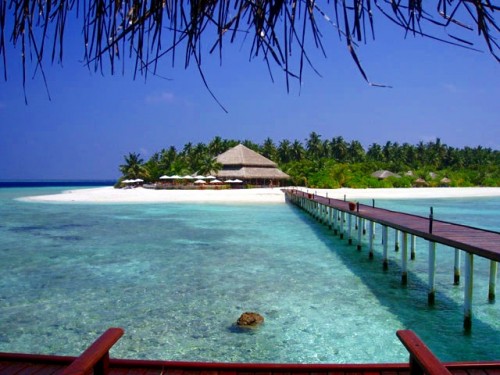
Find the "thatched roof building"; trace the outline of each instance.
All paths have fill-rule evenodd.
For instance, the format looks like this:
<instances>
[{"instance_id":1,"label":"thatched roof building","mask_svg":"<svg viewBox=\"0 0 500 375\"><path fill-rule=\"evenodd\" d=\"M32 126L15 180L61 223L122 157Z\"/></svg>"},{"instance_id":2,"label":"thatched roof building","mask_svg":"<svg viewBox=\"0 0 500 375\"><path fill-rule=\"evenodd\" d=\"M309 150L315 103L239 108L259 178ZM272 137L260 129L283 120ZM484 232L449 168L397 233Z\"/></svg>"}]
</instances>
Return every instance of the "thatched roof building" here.
<instances>
[{"instance_id":1,"label":"thatched roof building","mask_svg":"<svg viewBox=\"0 0 500 375\"><path fill-rule=\"evenodd\" d=\"M389 177L393 177L400 178L400 176L399 175L387 170L379 170L377 171L372 173L371 176L380 179L384 179Z\"/></svg>"},{"instance_id":2,"label":"thatched roof building","mask_svg":"<svg viewBox=\"0 0 500 375\"><path fill-rule=\"evenodd\" d=\"M277 168L277 164L243 145L240 144L219 155L215 160L223 166L216 174L217 178L222 180L233 179L240 179L247 183L258 185L281 185L283 181L291 177Z\"/></svg>"}]
</instances>

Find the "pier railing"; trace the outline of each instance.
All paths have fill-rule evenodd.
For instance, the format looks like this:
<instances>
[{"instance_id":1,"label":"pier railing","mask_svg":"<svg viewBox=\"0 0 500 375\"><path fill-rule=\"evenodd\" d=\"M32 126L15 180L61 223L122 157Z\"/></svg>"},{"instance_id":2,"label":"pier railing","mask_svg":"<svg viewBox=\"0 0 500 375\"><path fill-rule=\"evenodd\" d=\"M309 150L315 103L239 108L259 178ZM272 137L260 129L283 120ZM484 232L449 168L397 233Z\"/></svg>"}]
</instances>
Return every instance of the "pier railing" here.
<instances>
[{"instance_id":1,"label":"pier railing","mask_svg":"<svg viewBox=\"0 0 500 375\"><path fill-rule=\"evenodd\" d=\"M296 189L283 189L287 201L294 204L309 213L319 221L329 226L342 240L346 235L350 245L353 241L353 220L357 225L357 248L361 251L362 243L362 234L365 235L367 225L369 233L368 237L369 257L374 258L374 248L375 224L382 225L383 261L384 270L388 268L388 245L389 227L395 231L395 250L398 251L401 243L401 280L403 284L407 284L408 272L408 246L411 246L411 259L415 259L416 237L427 240L429 245L428 292L428 303L433 305L435 298L436 245L438 243L455 248L454 283L460 284L460 264L461 250L465 252L464 277L464 328L470 331L472 318L473 266L474 254L490 260L489 292L488 297L491 302L495 301L497 271L500 258L500 232L459 224L434 219L432 213L428 218L401 212L394 211L349 201L331 198Z\"/></svg>"}]
</instances>

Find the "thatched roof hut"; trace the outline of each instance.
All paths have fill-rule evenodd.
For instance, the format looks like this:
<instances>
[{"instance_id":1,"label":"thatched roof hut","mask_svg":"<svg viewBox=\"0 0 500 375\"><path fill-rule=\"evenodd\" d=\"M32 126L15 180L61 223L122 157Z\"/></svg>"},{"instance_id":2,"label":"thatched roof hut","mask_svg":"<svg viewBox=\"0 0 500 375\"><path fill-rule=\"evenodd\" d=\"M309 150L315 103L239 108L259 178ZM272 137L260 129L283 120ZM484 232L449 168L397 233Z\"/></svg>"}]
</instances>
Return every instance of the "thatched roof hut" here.
<instances>
[{"instance_id":1,"label":"thatched roof hut","mask_svg":"<svg viewBox=\"0 0 500 375\"><path fill-rule=\"evenodd\" d=\"M372 173L371 176L380 179L384 179L389 177L393 177L400 178L400 176L399 175L394 173L387 170L379 170L377 171Z\"/></svg>"},{"instance_id":2,"label":"thatched roof hut","mask_svg":"<svg viewBox=\"0 0 500 375\"><path fill-rule=\"evenodd\" d=\"M289 179L290 176L278 169L277 164L243 145L239 144L216 157L217 162L221 164L222 168L216 174L218 179L239 179L251 184L266 185L280 185L282 181Z\"/></svg>"},{"instance_id":3,"label":"thatched roof hut","mask_svg":"<svg viewBox=\"0 0 500 375\"><path fill-rule=\"evenodd\" d=\"M428 187L429 185L429 183L422 178L419 178L414 181L414 186L419 187Z\"/></svg>"}]
</instances>

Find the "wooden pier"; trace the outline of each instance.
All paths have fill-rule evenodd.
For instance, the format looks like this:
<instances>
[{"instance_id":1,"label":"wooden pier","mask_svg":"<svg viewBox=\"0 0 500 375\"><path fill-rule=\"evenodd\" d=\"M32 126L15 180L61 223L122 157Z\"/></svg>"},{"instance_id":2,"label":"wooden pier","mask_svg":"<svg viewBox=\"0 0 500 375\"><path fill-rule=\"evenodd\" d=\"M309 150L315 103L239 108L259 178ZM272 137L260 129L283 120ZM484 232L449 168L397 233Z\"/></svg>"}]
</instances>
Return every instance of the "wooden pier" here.
<instances>
[{"instance_id":1,"label":"wooden pier","mask_svg":"<svg viewBox=\"0 0 500 375\"><path fill-rule=\"evenodd\" d=\"M398 331L397 335L409 353L409 362L396 364L289 364L269 363L265 364L245 363L187 362L123 359L110 359L109 352L111 348L124 333L122 328L109 328L78 357L70 357L7 353L0 353L0 375L84 375L88 374L101 375L237 375L424 375L500 375L500 361L474 362L442 363L419 338L415 333L409 330Z\"/></svg>"},{"instance_id":2,"label":"wooden pier","mask_svg":"<svg viewBox=\"0 0 500 375\"><path fill-rule=\"evenodd\" d=\"M369 257L373 259L375 224L382 225L383 259L383 268L388 268L388 245L389 227L394 230L395 251L401 250L401 282L406 285L408 278L408 246L411 245L410 254L411 259L415 258L416 236L427 240L429 245L428 294L428 304L434 304L435 297L436 243L441 244L455 248L454 284L460 283L460 261L461 251L465 252L464 277L464 330L470 330L472 321L473 273L474 256L479 256L490 260L490 273L488 298L493 303L495 299L498 262L500 261L500 233L493 231L433 219L432 210L429 218L375 207L368 205L330 198L294 189L283 189L287 201L296 205L311 214L319 221L329 226L342 240L345 236L351 245L354 239L353 221L357 223L357 246L360 250L362 246L362 236L368 226L368 237Z\"/></svg>"}]
</instances>

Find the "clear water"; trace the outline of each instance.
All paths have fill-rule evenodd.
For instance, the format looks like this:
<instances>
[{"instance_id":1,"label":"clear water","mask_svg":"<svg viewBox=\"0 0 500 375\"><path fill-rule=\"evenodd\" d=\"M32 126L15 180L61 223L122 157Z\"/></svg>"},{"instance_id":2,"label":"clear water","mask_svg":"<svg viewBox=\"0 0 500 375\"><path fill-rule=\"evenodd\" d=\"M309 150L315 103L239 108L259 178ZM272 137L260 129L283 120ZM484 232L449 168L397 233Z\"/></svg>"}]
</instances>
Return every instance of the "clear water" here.
<instances>
[{"instance_id":1,"label":"clear water","mask_svg":"<svg viewBox=\"0 0 500 375\"><path fill-rule=\"evenodd\" d=\"M399 253L391 252L390 270L384 273L381 266L381 232L377 232L377 247L374 261L369 261L365 248L359 252L303 212L290 205L94 204L51 204L18 201L16 197L57 192L63 188L0 188L0 351L76 355L109 326L121 326L127 333L112 350L113 357L200 361L325 363L405 362L409 356L394 334L397 329L412 328L443 361L500 359L500 304L487 301L489 262L476 257L472 334L464 334L462 327L463 288L453 286L453 249L438 246L436 285L438 291L434 308L427 305L427 243L417 240L417 260L409 262L409 284L405 288L400 285ZM436 217L499 230L500 198L455 200L377 201L377 205L426 215L431 204ZM265 324L257 330L239 331L233 324L244 311L258 311L265 317Z\"/></svg>"}]
</instances>

